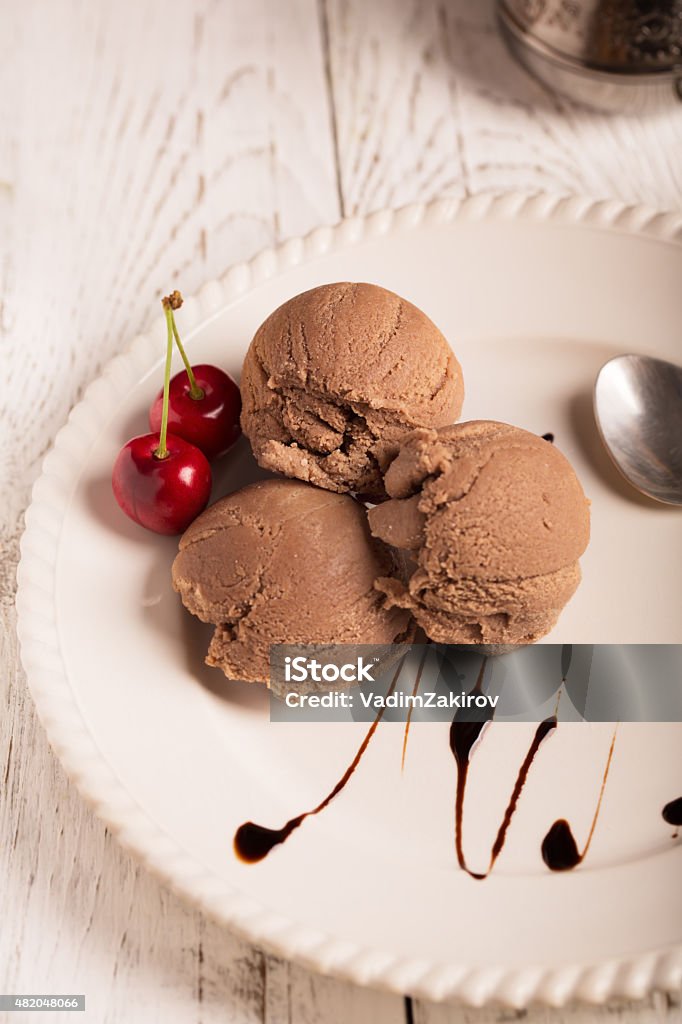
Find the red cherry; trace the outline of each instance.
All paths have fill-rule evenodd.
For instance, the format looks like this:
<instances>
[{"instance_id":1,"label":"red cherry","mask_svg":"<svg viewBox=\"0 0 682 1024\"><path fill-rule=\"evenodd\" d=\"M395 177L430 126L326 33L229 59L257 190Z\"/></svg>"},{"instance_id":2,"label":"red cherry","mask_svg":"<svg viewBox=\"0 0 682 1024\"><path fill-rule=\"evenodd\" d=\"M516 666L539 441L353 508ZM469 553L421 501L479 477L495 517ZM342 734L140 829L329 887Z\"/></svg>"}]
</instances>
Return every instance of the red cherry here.
<instances>
[{"instance_id":1,"label":"red cherry","mask_svg":"<svg viewBox=\"0 0 682 1024\"><path fill-rule=\"evenodd\" d=\"M240 436L241 399L239 389L233 379L220 368L206 364L191 367L196 389L201 393L199 397L192 397L192 384L186 371L181 371L170 380L168 429L176 435L195 445L210 459L226 452ZM149 421L152 432L161 429L164 389L160 389L150 409Z\"/></svg>"},{"instance_id":2,"label":"red cherry","mask_svg":"<svg viewBox=\"0 0 682 1024\"><path fill-rule=\"evenodd\" d=\"M211 471L207 460L201 451L182 438L169 434L165 440L166 455L162 459L157 453L161 445L159 432L134 437L120 451L113 467L112 485L115 498L122 510L137 523L155 532L169 535L182 533L207 505L211 489Z\"/></svg>"}]
</instances>

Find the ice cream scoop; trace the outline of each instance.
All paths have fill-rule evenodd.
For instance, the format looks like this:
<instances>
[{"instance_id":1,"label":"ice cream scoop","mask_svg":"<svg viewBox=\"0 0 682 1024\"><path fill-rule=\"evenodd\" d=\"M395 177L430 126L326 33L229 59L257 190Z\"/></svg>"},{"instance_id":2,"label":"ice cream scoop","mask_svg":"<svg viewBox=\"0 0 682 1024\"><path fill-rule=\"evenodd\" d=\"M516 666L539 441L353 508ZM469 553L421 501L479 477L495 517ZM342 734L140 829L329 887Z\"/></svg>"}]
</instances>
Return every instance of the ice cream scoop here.
<instances>
[{"instance_id":1,"label":"ice cream scoop","mask_svg":"<svg viewBox=\"0 0 682 1024\"><path fill-rule=\"evenodd\" d=\"M390 291L372 284L337 283L323 285L291 298L271 314L256 332L247 354L242 372L242 427L261 466L336 492L353 491L375 496L383 493L382 470L403 436L418 426L436 427L454 422L460 414L463 398L462 371L444 336L427 316L414 305Z\"/></svg>"},{"instance_id":2,"label":"ice cream scoop","mask_svg":"<svg viewBox=\"0 0 682 1024\"><path fill-rule=\"evenodd\" d=\"M377 586L386 595L386 607L409 609L431 639L441 643L503 645L535 642L550 630L581 580L578 560L589 540L589 504L569 462L555 446L540 437L516 427L491 421L471 421L436 430L418 429L405 439L385 475L385 486L390 499L369 511L370 528L376 537L412 553L416 564L407 585L396 577L378 579Z\"/></svg>"},{"instance_id":3,"label":"ice cream scoop","mask_svg":"<svg viewBox=\"0 0 682 1024\"><path fill-rule=\"evenodd\" d=\"M190 613L216 626L206 662L222 669L227 678L268 682L270 644L390 644L399 638L410 622L407 610L384 607L381 594L374 588L374 579L395 570L391 551L370 535L364 508L350 496L326 492L297 481L273 479L255 483L216 502L194 521L183 536L172 568L173 585Z\"/></svg>"}]
</instances>

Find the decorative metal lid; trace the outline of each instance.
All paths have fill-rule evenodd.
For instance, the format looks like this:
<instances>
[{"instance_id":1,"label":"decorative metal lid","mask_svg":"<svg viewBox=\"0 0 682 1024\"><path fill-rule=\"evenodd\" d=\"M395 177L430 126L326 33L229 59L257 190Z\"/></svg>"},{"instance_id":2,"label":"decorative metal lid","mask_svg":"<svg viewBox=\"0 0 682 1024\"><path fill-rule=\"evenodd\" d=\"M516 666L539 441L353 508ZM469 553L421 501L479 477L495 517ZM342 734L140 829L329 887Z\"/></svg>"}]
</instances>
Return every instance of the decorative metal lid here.
<instances>
[{"instance_id":1,"label":"decorative metal lid","mask_svg":"<svg viewBox=\"0 0 682 1024\"><path fill-rule=\"evenodd\" d=\"M528 45L538 44L562 60L581 68L622 75L682 74L682 0L499 0L500 13L513 23L518 33L524 36Z\"/></svg>"}]
</instances>

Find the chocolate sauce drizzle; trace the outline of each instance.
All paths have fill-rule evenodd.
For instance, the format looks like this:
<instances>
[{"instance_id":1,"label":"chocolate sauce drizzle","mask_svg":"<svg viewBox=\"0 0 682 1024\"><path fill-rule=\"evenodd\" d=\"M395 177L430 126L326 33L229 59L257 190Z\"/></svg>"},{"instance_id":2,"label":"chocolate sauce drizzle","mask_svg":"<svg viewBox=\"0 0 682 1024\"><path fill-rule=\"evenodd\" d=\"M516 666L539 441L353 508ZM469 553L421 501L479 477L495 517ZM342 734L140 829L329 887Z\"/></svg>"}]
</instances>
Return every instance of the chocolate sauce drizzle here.
<instances>
[{"instance_id":1,"label":"chocolate sauce drizzle","mask_svg":"<svg viewBox=\"0 0 682 1024\"><path fill-rule=\"evenodd\" d=\"M565 819L559 819L555 821L547 833L543 840L541 848L543 860L549 869L553 871L564 871L573 869L583 862L589 850L594 834L601 807L615 747L617 732L617 727L613 734L603 775L598 800L587 839L582 851L579 850L570 825Z\"/></svg>"},{"instance_id":2,"label":"chocolate sauce drizzle","mask_svg":"<svg viewBox=\"0 0 682 1024\"><path fill-rule=\"evenodd\" d=\"M471 877L477 880L483 880L490 874L504 846L509 828L517 808L518 802L534 760L543 741L557 726L557 718L555 714L539 724L517 775L513 789L491 850L488 867L485 872L475 872L468 867L463 848L463 811L471 754L485 726L493 718L493 708L485 720L473 722L466 720L461 710L454 715L450 731L450 747L457 765L457 782L455 808L455 845L458 864ZM483 663L472 694L481 693L487 658Z\"/></svg>"},{"instance_id":3,"label":"chocolate sauce drizzle","mask_svg":"<svg viewBox=\"0 0 682 1024\"><path fill-rule=\"evenodd\" d=\"M264 859L274 847L282 843L310 816L316 815L326 808L347 784L361 760L383 716L386 707L382 707L370 727L354 758L342 776L330 792L317 806L290 819L280 829L271 829L254 823L250 821L243 824L236 831L233 842L235 852L242 861L249 863L255 863ZM402 670L406 655L402 656L387 693L387 697L393 693Z\"/></svg>"},{"instance_id":4,"label":"chocolate sauce drizzle","mask_svg":"<svg viewBox=\"0 0 682 1024\"><path fill-rule=\"evenodd\" d=\"M408 711L404 732L401 759L401 771L404 770L407 750L407 746L413 710L413 705L411 704ZM428 646L425 646L417 671L413 688L412 695L415 698L418 692L425 663L428 652Z\"/></svg>"},{"instance_id":5,"label":"chocolate sauce drizzle","mask_svg":"<svg viewBox=\"0 0 682 1024\"><path fill-rule=\"evenodd\" d=\"M573 650L573 644L562 644L561 660L562 686L566 683L572 660Z\"/></svg>"},{"instance_id":6,"label":"chocolate sauce drizzle","mask_svg":"<svg viewBox=\"0 0 682 1024\"><path fill-rule=\"evenodd\" d=\"M450 748L457 766L457 779L455 805L455 847L458 864L473 879L482 880L488 877L504 847L507 835L532 766L543 742L558 727L557 712L539 723L516 777L512 791L491 849L488 866L485 872L474 872L467 864L463 846L463 814L466 790L472 753L486 726L494 718L494 709L489 706L481 712L478 708L477 720L471 720L471 710L467 708L458 709L451 723L449 736ZM384 714L385 704L370 726L350 765L330 792L317 806L290 819L280 829L272 829L247 821L237 829L233 842L236 855L246 863L255 863L264 859L274 847L285 842L304 820L323 811L344 788L357 768ZM590 847L600 812L614 751L617 733L617 727L613 735L602 779L598 800L584 848L579 850L569 823L564 819L556 820L544 838L541 849L543 859L552 872L573 869L584 860ZM682 797L665 805L662 812L665 821L677 827L682 825ZM564 645L561 657L562 685L566 680L572 657L572 645ZM483 686L488 658L484 658L474 687L469 696L484 694ZM388 697L394 692L406 659L403 654L387 692ZM426 650L422 656L415 679L413 694L418 692L426 658ZM403 741L402 762L404 766L410 723L408 714Z\"/></svg>"},{"instance_id":7,"label":"chocolate sauce drizzle","mask_svg":"<svg viewBox=\"0 0 682 1024\"><path fill-rule=\"evenodd\" d=\"M671 801L665 805L661 813L664 820L669 824L675 827L682 827L682 796Z\"/></svg>"}]
</instances>

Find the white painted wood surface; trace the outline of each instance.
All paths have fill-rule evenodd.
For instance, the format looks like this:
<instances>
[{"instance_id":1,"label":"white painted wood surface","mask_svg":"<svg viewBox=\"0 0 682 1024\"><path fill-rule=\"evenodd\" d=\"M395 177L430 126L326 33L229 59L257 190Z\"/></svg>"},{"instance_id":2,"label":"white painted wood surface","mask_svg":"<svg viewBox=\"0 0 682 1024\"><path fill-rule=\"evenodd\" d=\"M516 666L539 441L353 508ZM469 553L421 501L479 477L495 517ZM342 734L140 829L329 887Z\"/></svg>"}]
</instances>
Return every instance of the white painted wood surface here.
<instances>
[{"instance_id":1,"label":"white painted wood surface","mask_svg":"<svg viewBox=\"0 0 682 1024\"><path fill-rule=\"evenodd\" d=\"M472 1024L508 1019L515 1014L430 1006L323 978L255 950L182 903L123 853L67 782L36 719L17 657L13 595L19 536L31 486L53 433L98 369L144 325L163 291L177 283L189 295L206 279L268 244L349 215L419 199L506 188L586 193L676 209L682 201L682 105L670 104L645 120L590 112L554 95L528 78L507 56L496 30L489 0L54 0L5 0L0 11L0 516L2 526L0 598L0 991L75 991L87 993L87 1020L104 1024L240 1022ZM629 1024L682 1020L678 1000L656 995L640 1006L529 1012L533 1021L586 1023L615 1016Z\"/></svg>"}]
</instances>

